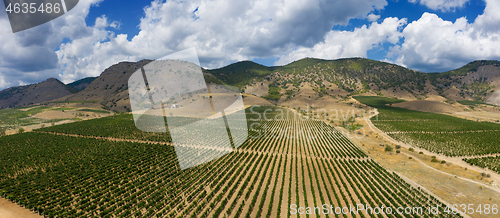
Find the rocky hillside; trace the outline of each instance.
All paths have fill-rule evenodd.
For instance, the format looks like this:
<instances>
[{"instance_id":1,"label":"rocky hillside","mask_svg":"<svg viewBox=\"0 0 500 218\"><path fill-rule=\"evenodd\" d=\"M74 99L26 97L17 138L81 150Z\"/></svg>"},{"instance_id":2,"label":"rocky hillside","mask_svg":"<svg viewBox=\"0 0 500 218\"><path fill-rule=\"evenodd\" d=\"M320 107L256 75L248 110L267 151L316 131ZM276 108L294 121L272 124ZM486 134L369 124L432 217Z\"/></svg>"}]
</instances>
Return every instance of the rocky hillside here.
<instances>
[{"instance_id":1,"label":"rocky hillside","mask_svg":"<svg viewBox=\"0 0 500 218\"><path fill-rule=\"evenodd\" d=\"M461 68L449 72L428 74L416 71L392 64L361 58L353 58L333 60L326 60L305 58L284 66L268 67L249 61L238 62L218 69L203 70L206 81L210 83L227 84L238 87L245 93L261 97L278 104L299 104L305 100L320 100L326 98L339 101L344 100L353 95L374 95L394 97L409 100L439 99L439 102L467 100L480 101L500 105L500 61L474 61ZM122 62L109 67L98 78L86 78L71 84L72 88L54 79L50 79L42 83L27 86L10 88L0 92L0 106L7 107L11 105L25 105L53 100L58 101L88 101L99 102L103 108L116 111L130 111L130 106L128 94L128 80L131 75L143 66L151 62L151 60L143 60L136 62Z\"/></svg>"},{"instance_id":2,"label":"rocky hillside","mask_svg":"<svg viewBox=\"0 0 500 218\"><path fill-rule=\"evenodd\" d=\"M103 108L118 111L126 111L130 110L130 104L128 98L128 80L131 75L143 66L152 61L150 60L144 60L137 62L123 62L113 65L106 69L82 91L56 100L57 101L95 101L100 102Z\"/></svg>"},{"instance_id":3,"label":"rocky hillside","mask_svg":"<svg viewBox=\"0 0 500 218\"><path fill-rule=\"evenodd\" d=\"M333 98L344 98L351 95L376 95L394 97L410 100L414 100L443 97L451 101L470 100L500 104L500 61L474 61L457 70L441 73L432 73L428 74L412 70L393 64L361 58L353 58L333 60L326 60L305 58L284 66L276 67L266 67L249 61L239 62L219 69L207 70L219 79L229 84L237 86L247 93L263 97L277 103L282 103L293 99L305 87L310 87L315 93L315 98L320 98L324 96L329 96Z\"/></svg>"},{"instance_id":4,"label":"rocky hillside","mask_svg":"<svg viewBox=\"0 0 500 218\"><path fill-rule=\"evenodd\" d=\"M97 77L87 77L68 84L67 85L72 88L77 90L80 91L84 90L90 83L94 81Z\"/></svg>"},{"instance_id":5,"label":"rocky hillside","mask_svg":"<svg viewBox=\"0 0 500 218\"><path fill-rule=\"evenodd\" d=\"M445 98L456 100L473 100L482 101L495 104L500 105L500 61L474 61L458 69L442 73L429 74L430 79L438 92Z\"/></svg>"},{"instance_id":6,"label":"rocky hillside","mask_svg":"<svg viewBox=\"0 0 500 218\"><path fill-rule=\"evenodd\" d=\"M26 106L38 103L49 101L73 94L76 91L55 78L50 78L43 82L29 85L13 87L0 91L0 108L6 108L13 107Z\"/></svg>"}]
</instances>

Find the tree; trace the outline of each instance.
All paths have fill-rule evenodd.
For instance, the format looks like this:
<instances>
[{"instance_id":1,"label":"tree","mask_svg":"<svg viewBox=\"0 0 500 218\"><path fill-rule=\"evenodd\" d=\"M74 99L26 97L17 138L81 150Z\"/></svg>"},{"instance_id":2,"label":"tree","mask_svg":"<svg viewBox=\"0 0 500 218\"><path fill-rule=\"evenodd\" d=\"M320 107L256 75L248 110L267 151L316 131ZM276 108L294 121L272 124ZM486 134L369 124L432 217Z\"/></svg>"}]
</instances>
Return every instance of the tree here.
<instances>
[{"instance_id":1,"label":"tree","mask_svg":"<svg viewBox=\"0 0 500 218\"><path fill-rule=\"evenodd\" d=\"M25 129L21 127L22 128L19 128L18 132L21 133L25 132Z\"/></svg>"},{"instance_id":2,"label":"tree","mask_svg":"<svg viewBox=\"0 0 500 218\"><path fill-rule=\"evenodd\" d=\"M0 128L0 136L5 136L6 134L6 129L4 128Z\"/></svg>"},{"instance_id":3,"label":"tree","mask_svg":"<svg viewBox=\"0 0 500 218\"><path fill-rule=\"evenodd\" d=\"M389 145L386 145L385 150L387 152L391 152L393 149L393 147Z\"/></svg>"}]
</instances>

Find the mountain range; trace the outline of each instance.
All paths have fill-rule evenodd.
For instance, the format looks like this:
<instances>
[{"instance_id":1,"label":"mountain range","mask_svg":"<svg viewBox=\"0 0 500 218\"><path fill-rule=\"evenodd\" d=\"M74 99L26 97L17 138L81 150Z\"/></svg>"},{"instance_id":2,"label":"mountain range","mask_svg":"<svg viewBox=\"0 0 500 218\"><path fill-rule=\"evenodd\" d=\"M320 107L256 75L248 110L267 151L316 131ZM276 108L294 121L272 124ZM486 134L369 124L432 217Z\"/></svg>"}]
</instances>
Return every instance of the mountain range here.
<instances>
[{"instance_id":1,"label":"mountain range","mask_svg":"<svg viewBox=\"0 0 500 218\"><path fill-rule=\"evenodd\" d=\"M454 102L464 100L477 101L500 105L500 62L482 60L472 62L458 69L440 73L424 73L393 64L362 58L353 58L330 60L305 58L283 66L268 67L249 61L242 61L217 69L203 69L205 80L210 83L224 84L236 86L244 93L264 98L272 103L283 104L299 98L318 99L327 97L336 100L343 100L353 95L375 95L393 97L409 100L421 100L438 97L447 102ZM130 105L128 97L128 79L130 75L153 60L142 60L137 62L121 62L111 66L102 72L100 76L85 78L66 85L56 79L52 78L40 83L23 86L13 87L0 91L0 108L23 106L53 101L88 101L99 102L103 109L118 111L130 111Z\"/></svg>"}]
</instances>

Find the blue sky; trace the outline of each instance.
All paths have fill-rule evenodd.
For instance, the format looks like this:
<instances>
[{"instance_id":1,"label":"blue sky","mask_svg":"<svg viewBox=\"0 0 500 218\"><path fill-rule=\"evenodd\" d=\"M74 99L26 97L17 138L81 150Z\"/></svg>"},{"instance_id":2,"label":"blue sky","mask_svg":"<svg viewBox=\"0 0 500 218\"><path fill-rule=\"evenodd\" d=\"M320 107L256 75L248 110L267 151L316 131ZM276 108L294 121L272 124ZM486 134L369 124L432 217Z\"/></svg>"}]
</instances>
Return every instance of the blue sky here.
<instances>
[{"instance_id":1,"label":"blue sky","mask_svg":"<svg viewBox=\"0 0 500 218\"><path fill-rule=\"evenodd\" d=\"M481 59L500 59L499 43L500 33L500 3L495 0L314 0L307 1L293 0L261 0L239 1L207 0L132 1L126 3L116 0L81 0L75 8L63 16L40 26L15 34L4 34L9 25L5 15L0 13L0 39L5 43L0 48L0 89L12 86L42 81L50 77L55 77L66 83L89 76L97 76L106 68L121 61L137 61L143 59L155 59L193 46L197 50L201 65L206 68L218 68L241 60L251 60L267 66L286 64L305 57L332 59L351 57L362 57L389 62L424 72L441 72L458 68L471 61Z\"/></svg>"},{"instance_id":2,"label":"blue sky","mask_svg":"<svg viewBox=\"0 0 500 218\"><path fill-rule=\"evenodd\" d=\"M484 1L469 1L463 7L457 8L452 11L433 10L424 5L413 3L403 0L393 1L395 0L389 0L387 6L383 9L374 11L374 15L380 15L380 19L382 20L388 17L392 17L407 18L409 23L419 19L424 12L431 12L446 20L453 21L464 16L469 20L473 20L484 11L486 4ZM141 18L144 14L143 8L151 4L147 1L135 1L125 4L121 1L115 0L106 0L91 8L86 20L88 24L95 23L95 19L104 15L110 19L120 22L120 29L113 31L118 34L127 34L129 40L140 32L139 25ZM370 25L371 22L363 18L356 18L350 20L348 24L341 24L333 26L331 30L338 30L351 31L364 25ZM367 54L367 58L377 60L385 60L390 44L385 42L379 47L369 50ZM277 57L263 58L258 57L251 60L260 64L268 66L273 66L278 59Z\"/></svg>"}]
</instances>

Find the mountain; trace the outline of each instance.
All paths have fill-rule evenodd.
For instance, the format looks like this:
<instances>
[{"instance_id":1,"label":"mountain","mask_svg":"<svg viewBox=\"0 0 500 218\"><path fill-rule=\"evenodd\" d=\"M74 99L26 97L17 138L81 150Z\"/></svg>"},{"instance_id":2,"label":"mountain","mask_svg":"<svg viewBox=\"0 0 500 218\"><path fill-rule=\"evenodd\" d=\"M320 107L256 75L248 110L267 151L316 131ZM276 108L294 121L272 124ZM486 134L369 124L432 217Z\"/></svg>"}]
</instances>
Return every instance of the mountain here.
<instances>
[{"instance_id":1,"label":"mountain","mask_svg":"<svg viewBox=\"0 0 500 218\"><path fill-rule=\"evenodd\" d=\"M430 85L429 80L426 74L396 65L362 58L352 58L333 60L325 60L309 58L305 58L284 66L274 67L267 67L253 63L240 62L218 69L207 71L224 82L239 87L247 93L257 95L279 103L289 100L301 91L305 83L316 93L318 98L328 95L334 98L340 98L369 91L383 95L401 97L421 98L426 92L426 86ZM227 77L233 77L238 79L231 79Z\"/></svg>"},{"instance_id":2,"label":"mountain","mask_svg":"<svg viewBox=\"0 0 500 218\"><path fill-rule=\"evenodd\" d=\"M57 99L56 101L96 101L100 103L104 109L119 111L130 111L131 109L128 92L128 80L131 75L143 66L151 62L153 60L143 60L136 62L121 62L111 66L103 71L100 76L96 78L83 90L77 93ZM219 84L224 84L224 83L212 75L204 72L206 82L209 82Z\"/></svg>"},{"instance_id":3,"label":"mountain","mask_svg":"<svg viewBox=\"0 0 500 218\"><path fill-rule=\"evenodd\" d=\"M446 101L475 100L500 105L500 61L474 61L458 69L441 73L425 73L413 70L393 64L362 58L349 58L333 60L326 60L310 58L305 58L283 66L268 67L249 61L242 61L217 69L203 69L205 80L209 83L233 85L241 89L244 93L261 97L277 104L289 105L293 102L305 103L314 100L328 100L343 101L354 95L375 95L393 97L409 100L437 99L442 102ZM8 95L17 100L1 100L1 105L24 105L52 100L59 101L93 101L98 102L106 109L118 111L131 111L128 95L128 80L130 75L153 60L142 60L137 62L121 62L109 67L97 78L86 78L72 83L67 86L54 79L50 79L44 82L57 81L52 90L46 90L44 94L35 98L32 93L26 92L36 87L42 87L42 83L21 87L14 87L0 92L2 99L9 99Z\"/></svg>"},{"instance_id":4,"label":"mountain","mask_svg":"<svg viewBox=\"0 0 500 218\"><path fill-rule=\"evenodd\" d=\"M42 103L73 94L75 90L58 80L54 78L50 78L45 81L38 83L29 85L13 87L0 91L0 107L4 108L20 106L26 106L38 103Z\"/></svg>"},{"instance_id":5,"label":"mountain","mask_svg":"<svg viewBox=\"0 0 500 218\"><path fill-rule=\"evenodd\" d=\"M373 94L400 98L408 100L414 100L441 97L452 101L469 100L486 102L500 105L500 62L483 60L472 62L458 69L441 73L424 73L388 63L361 58L350 58L334 60L325 60L309 58L305 58L284 66L274 67L267 67L248 61L240 62L218 69L207 71L219 79L231 85L238 86L247 93L257 95L278 103L282 103L291 99L299 93L306 83L315 92L316 99L328 95L334 98L343 98L349 95L368 94Z\"/></svg>"},{"instance_id":6,"label":"mountain","mask_svg":"<svg viewBox=\"0 0 500 218\"><path fill-rule=\"evenodd\" d=\"M68 84L66 85L76 90L81 91L85 89L90 83L94 81L97 77L87 77Z\"/></svg>"},{"instance_id":7,"label":"mountain","mask_svg":"<svg viewBox=\"0 0 500 218\"><path fill-rule=\"evenodd\" d=\"M205 72L214 76L224 83L234 85L232 86L237 86L242 87L240 86L248 85L255 81L263 78L268 75L272 73L275 67L267 67L256 63L251 61L242 61L240 62L234 63L224 67L218 69L210 70L204 70Z\"/></svg>"},{"instance_id":8,"label":"mountain","mask_svg":"<svg viewBox=\"0 0 500 218\"><path fill-rule=\"evenodd\" d=\"M500 105L500 61L492 61L482 60L480 61L474 61L458 69L442 73L437 73L429 74L429 77L432 83L443 97L455 100L470 100L483 101L495 104Z\"/></svg>"},{"instance_id":9,"label":"mountain","mask_svg":"<svg viewBox=\"0 0 500 218\"><path fill-rule=\"evenodd\" d=\"M77 93L57 99L56 101L99 101L103 108L118 111L126 111L130 110L130 104L128 98L128 80L131 75L143 66L151 62L153 60L142 60L137 62L121 62L111 66L103 71L100 76L95 79L83 90Z\"/></svg>"}]
</instances>

